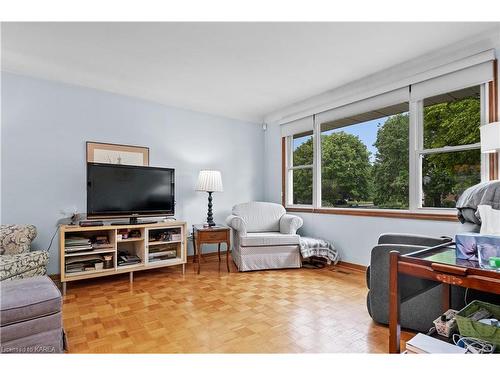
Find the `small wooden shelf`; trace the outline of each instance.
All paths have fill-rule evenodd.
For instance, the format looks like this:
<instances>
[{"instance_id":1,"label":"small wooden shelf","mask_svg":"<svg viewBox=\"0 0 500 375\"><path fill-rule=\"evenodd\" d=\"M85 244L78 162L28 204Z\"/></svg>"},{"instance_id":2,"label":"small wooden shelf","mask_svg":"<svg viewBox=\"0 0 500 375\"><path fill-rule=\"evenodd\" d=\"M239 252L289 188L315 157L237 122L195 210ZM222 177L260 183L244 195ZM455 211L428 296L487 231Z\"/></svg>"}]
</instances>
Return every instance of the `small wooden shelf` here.
<instances>
[{"instance_id":1,"label":"small wooden shelf","mask_svg":"<svg viewBox=\"0 0 500 375\"><path fill-rule=\"evenodd\" d=\"M173 241L150 241L147 243L151 246L158 245L171 244L176 243L180 243L183 241L181 240L177 240Z\"/></svg>"},{"instance_id":2,"label":"small wooden shelf","mask_svg":"<svg viewBox=\"0 0 500 375\"><path fill-rule=\"evenodd\" d=\"M119 239L117 239L117 242L131 242L142 241L145 239L142 237L139 237L135 238Z\"/></svg>"},{"instance_id":3,"label":"small wooden shelf","mask_svg":"<svg viewBox=\"0 0 500 375\"><path fill-rule=\"evenodd\" d=\"M117 268L118 270L123 269L135 268L139 267L143 267L144 265L144 261L143 261L139 263L136 263L128 265L117 265Z\"/></svg>"},{"instance_id":4,"label":"small wooden shelf","mask_svg":"<svg viewBox=\"0 0 500 375\"><path fill-rule=\"evenodd\" d=\"M152 260L154 259L161 258L159 257L150 257L149 259L149 263L154 263L169 262L178 261L182 259L178 257L166 259L160 260Z\"/></svg>"},{"instance_id":5,"label":"small wooden shelf","mask_svg":"<svg viewBox=\"0 0 500 375\"><path fill-rule=\"evenodd\" d=\"M106 249L92 250L81 252L77 252L65 253L65 257L70 257L88 255L99 254L108 253L112 253L116 252L116 249L112 248L108 248Z\"/></svg>"},{"instance_id":6,"label":"small wooden shelf","mask_svg":"<svg viewBox=\"0 0 500 375\"><path fill-rule=\"evenodd\" d=\"M78 276L95 274L105 272L111 272L115 270L114 266L113 268L94 270L86 271L74 272L70 273L66 273L66 276L68 279L72 277L76 277Z\"/></svg>"},{"instance_id":7,"label":"small wooden shelf","mask_svg":"<svg viewBox=\"0 0 500 375\"><path fill-rule=\"evenodd\" d=\"M187 259L186 222L182 221L170 221L151 224L139 224L114 226L110 225L86 227L82 227L75 225L64 225L60 226L59 242L60 258L61 280L63 284L63 295L66 290L66 282L125 273L129 273L132 282L134 272L155 268L182 265L182 271L184 272ZM97 254L112 254L114 267L106 269L83 271L66 273L66 260L73 259L78 256L88 256ZM65 242L69 237L74 236L89 238L100 235L108 237L109 247L70 253L65 253ZM160 250L156 245L168 245L174 243L177 253L177 258L154 261L149 260L149 246L156 246L152 249ZM149 241L151 231L167 231L175 229L181 235L181 240L175 241ZM143 261L134 264L118 266L118 251L124 251L138 256ZM118 239L121 230L125 230L129 233L133 230L140 231L141 237L131 237L124 239Z\"/></svg>"},{"instance_id":8,"label":"small wooden shelf","mask_svg":"<svg viewBox=\"0 0 500 375\"><path fill-rule=\"evenodd\" d=\"M177 257L175 258L167 259L163 260L151 261L153 260L148 260L148 265L149 267L153 267L156 265L160 266L169 265L175 265L182 264L183 261L182 258Z\"/></svg>"}]
</instances>

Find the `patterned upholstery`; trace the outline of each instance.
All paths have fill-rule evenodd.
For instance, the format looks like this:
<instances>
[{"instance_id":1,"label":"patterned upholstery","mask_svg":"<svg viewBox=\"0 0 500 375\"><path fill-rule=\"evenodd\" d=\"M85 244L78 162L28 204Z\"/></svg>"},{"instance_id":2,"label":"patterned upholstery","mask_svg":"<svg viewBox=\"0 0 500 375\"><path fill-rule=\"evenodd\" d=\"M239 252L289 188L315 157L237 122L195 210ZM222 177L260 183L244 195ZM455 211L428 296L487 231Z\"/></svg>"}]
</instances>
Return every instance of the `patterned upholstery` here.
<instances>
[{"instance_id":1,"label":"patterned upholstery","mask_svg":"<svg viewBox=\"0 0 500 375\"><path fill-rule=\"evenodd\" d=\"M37 235L36 227L32 225L0 225L0 280L20 279L40 275L46 274L46 268L49 259L47 251L30 251L31 243Z\"/></svg>"},{"instance_id":2,"label":"patterned upholstery","mask_svg":"<svg viewBox=\"0 0 500 375\"><path fill-rule=\"evenodd\" d=\"M29 251L31 243L37 235L36 227L32 225L0 225L0 255L8 254L7 255L17 254Z\"/></svg>"}]
</instances>

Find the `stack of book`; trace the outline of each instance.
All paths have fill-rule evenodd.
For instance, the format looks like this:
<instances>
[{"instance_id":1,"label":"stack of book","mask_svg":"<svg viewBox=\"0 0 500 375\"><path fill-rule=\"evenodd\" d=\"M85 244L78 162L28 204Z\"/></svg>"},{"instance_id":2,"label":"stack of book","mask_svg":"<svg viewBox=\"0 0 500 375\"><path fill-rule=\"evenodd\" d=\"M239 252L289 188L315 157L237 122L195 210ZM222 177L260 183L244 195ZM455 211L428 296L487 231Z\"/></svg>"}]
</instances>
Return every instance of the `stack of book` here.
<instances>
[{"instance_id":1,"label":"stack of book","mask_svg":"<svg viewBox=\"0 0 500 375\"><path fill-rule=\"evenodd\" d=\"M141 258L139 257L135 254L130 254L126 251L119 251L118 256L118 258L117 262L119 267L122 266L137 264L142 262Z\"/></svg>"},{"instance_id":2,"label":"stack of book","mask_svg":"<svg viewBox=\"0 0 500 375\"><path fill-rule=\"evenodd\" d=\"M406 343L406 353L411 354L465 354L466 350L460 347L441 340L437 339L421 333L419 333Z\"/></svg>"},{"instance_id":3,"label":"stack of book","mask_svg":"<svg viewBox=\"0 0 500 375\"><path fill-rule=\"evenodd\" d=\"M88 251L93 249L90 239L82 237L72 236L74 237L67 237L65 240L65 252L67 253L71 253L83 251Z\"/></svg>"},{"instance_id":4,"label":"stack of book","mask_svg":"<svg viewBox=\"0 0 500 375\"><path fill-rule=\"evenodd\" d=\"M150 262L159 261L176 258L177 256L177 247L176 245L168 244L169 245L152 246L150 247L149 252L149 260Z\"/></svg>"},{"instance_id":5,"label":"stack of book","mask_svg":"<svg viewBox=\"0 0 500 375\"><path fill-rule=\"evenodd\" d=\"M110 248L111 246L107 235L98 235L94 237L93 237L91 242L94 249L103 249Z\"/></svg>"},{"instance_id":6,"label":"stack of book","mask_svg":"<svg viewBox=\"0 0 500 375\"><path fill-rule=\"evenodd\" d=\"M93 271L103 269L103 265L104 259L101 255L84 255L80 256L68 257L65 262L66 273L71 273L89 271Z\"/></svg>"}]
</instances>

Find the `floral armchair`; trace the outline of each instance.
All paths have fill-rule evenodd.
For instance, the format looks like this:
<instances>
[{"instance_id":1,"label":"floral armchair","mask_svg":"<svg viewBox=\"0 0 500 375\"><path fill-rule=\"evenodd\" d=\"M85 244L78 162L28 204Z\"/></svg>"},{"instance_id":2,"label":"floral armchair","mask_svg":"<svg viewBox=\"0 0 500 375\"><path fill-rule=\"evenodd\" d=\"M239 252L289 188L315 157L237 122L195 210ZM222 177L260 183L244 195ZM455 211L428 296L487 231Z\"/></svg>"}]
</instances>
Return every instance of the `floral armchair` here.
<instances>
[{"instance_id":1,"label":"floral armchair","mask_svg":"<svg viewBox=\"0 0 500 375\"><path fill-rule=\"evenodd\" d=\"M31 251L30 246L37 234L36 227L32 225L0 225L0 281L15 279L19 279L46 274L46 269L49 258L47 251Z\"/></svg>"}]
</instances>

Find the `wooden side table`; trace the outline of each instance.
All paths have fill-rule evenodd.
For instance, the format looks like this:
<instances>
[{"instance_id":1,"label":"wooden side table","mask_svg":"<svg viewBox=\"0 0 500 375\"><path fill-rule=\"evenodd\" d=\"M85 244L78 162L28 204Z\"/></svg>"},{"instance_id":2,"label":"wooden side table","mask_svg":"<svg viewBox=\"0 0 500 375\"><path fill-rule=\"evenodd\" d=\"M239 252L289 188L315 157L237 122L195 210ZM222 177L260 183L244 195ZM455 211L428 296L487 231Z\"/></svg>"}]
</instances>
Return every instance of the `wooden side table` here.
<instances>
[{"instance_id":1,"label":"wooden side table","mask_svg":"<svg viewBox=\"0 0 500 375\"><path fill-rule=\"evenodd\" d=\"M455 243L448 243L402 255L397 251L390 251L389 312L389 353L400 353L400 335L401 331L400 320L400 305L399 276L403 274L443 283L442 304L443 312L450 308L450 286L454 285L478 290L490 293L500 294L500 273L493 270L481 269L477 261L463 260L456 258Z\"/></svg>"},{"instance_id":2,"label":"wooden side table","mask_svg":"<svg viewBox=\"0 0 500 375\"><path fill-rule=\"evenodd\" d=\"M193 241L194 253L193 262L198 258L198 274L200 273L201 265L201 261L202 245L205 244L218 243L218 260L221 261L220 248L221 243L226 243L226 261L227 271L230 272L229 262L230 244L230 228L225 226L205 227L202 225L193 225Z\"/></svg>"}]
</instances>

